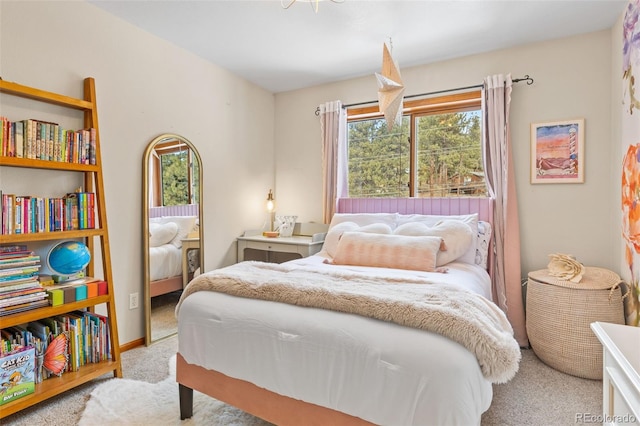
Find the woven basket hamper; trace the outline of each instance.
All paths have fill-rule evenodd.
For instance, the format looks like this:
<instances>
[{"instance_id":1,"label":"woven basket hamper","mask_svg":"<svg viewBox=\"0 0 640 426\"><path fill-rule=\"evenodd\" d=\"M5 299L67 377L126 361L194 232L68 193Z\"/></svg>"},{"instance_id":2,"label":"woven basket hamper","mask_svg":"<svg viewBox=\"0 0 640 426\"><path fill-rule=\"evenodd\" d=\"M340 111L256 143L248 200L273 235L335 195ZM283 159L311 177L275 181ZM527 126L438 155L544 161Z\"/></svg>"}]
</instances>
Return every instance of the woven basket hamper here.
<instances>
[{"instance_id":1,"label":"woven basket hamper","mask_svg":"<svg viewBox=\"0 0 640 426\"><path fill-rule=\"evenodd\" d=\"M586 267L585 274L579 283L561 280L550 275L548 269L528 273L526 315L526 328L531 346L535 354L546 364L567 374L590 379L602 379L602 346L590 328L590 323L597 321L624 324L624 312L620 277L613 272L602 268Z\"/></svg>"}]
</instances>

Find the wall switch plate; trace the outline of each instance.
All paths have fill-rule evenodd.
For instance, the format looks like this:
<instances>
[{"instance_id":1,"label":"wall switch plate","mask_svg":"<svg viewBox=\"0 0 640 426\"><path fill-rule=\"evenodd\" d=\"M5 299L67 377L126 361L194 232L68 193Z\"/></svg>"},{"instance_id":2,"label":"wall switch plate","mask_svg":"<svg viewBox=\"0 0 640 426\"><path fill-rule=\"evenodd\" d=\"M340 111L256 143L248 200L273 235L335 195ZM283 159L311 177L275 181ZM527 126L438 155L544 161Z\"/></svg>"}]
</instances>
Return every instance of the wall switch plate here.
<instances>
[{"instance_id":1,"label":"wall switch plate","mask_svg":"<svg viewBox=\"0 0 640 426\"><path fill-rule=\"evenodd\" d=\"M129 301L129 308L130 310L135 309L139 307L139 293L135 292L137 293L132 293L128 296L130 296Z\"/></svg>"}]
</instances>

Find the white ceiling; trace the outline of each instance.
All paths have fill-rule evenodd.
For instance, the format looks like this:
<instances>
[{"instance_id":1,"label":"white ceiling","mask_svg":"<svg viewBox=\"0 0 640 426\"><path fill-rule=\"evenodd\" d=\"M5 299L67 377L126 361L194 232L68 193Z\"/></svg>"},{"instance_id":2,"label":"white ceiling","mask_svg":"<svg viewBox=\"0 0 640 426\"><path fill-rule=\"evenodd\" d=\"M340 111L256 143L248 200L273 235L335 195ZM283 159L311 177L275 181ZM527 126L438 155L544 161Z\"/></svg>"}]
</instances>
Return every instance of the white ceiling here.
<instances>
[{"instance_id":1,"label":"white ceiling","mask_svg":"<svg viewBox=\"0 0 640 426\"><path fill-rule=\"evenodd\" d=\"M503 0L499 1L479 0L413 0L345 0L340 3L320 1L318 14L311 4L299 0L286 11L278 0L247 1L243 0L175 0L165 1L87 0L99 7L133 24L196 54L274 93L372 74L380 69L383 43L392 40L392 55L401 68L433 62L529 43L611 28L624 10L628 0Z\"/></svg>"}]
</instances>

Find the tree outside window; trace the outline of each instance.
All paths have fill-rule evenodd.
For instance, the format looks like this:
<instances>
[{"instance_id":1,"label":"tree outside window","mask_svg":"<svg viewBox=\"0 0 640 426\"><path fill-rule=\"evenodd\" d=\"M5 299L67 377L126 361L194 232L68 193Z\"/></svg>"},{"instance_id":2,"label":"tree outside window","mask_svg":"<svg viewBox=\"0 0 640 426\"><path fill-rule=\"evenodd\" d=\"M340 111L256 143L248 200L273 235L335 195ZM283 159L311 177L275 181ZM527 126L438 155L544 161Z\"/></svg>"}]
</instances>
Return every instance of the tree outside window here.
<instances>
[{"instance_id":1,"label":"tree outside window","mask_svg":"<svg viewBox=\"0 0 640 426\"><path fill-rule=\"evenodd\" d=\"M157 186L160 190L160 199L163 206L168 206L199 203L198 195L199 169L197 163L193 161L193 155L190 149L184 145L177 145L174 143L160 145L156 150L159 169Z\"/></svg>"},{"instance_id":2,"label":"tree outside window","mask_svg":"<svg viewBox=\"0 0 640 426\"><path fill-rule=\"evenodd\" d=\"M348 111L348 149L349 197L429 197L486 196L487 190L484 178L481 144L482 132L481 128L480 91L406 103L401 123L395 125L389 130L383 116L377 112L377 107Z\"/></svg>"}]
</instances>

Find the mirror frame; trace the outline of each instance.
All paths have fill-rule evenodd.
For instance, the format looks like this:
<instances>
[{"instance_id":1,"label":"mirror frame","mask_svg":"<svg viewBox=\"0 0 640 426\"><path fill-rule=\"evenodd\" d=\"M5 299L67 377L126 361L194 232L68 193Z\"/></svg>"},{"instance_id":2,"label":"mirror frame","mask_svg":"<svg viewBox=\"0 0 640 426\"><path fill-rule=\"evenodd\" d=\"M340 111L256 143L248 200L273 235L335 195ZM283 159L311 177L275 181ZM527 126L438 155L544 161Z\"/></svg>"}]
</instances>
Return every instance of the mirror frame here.
<instances>
[{"instance_id":1,"label":"mirror frame","mask_svg":"<svg viewBox=\"0 0 640 426\"><path fill-rule=\"evenodd\" d=\"M145 328L145 342L146 346L174 335L178 332L177 331L157 339L153 341L151 333L151 308L150 285L149 236L149 169L150 157L156 146L161 143L168 142L172 140L178 140L187 145L194 155L194 161L198 161L199 165L198 187L199 195L198 205L200 249L199 247L200 272L204 271L204 243L203 202L203 173L202 160L198 151L190 141L182 136L171 133L164 133L153 139L147 146L144 153L143 158L142 201L142 218L143 274L144 296Z\"/></svg>"}]
</instances>

